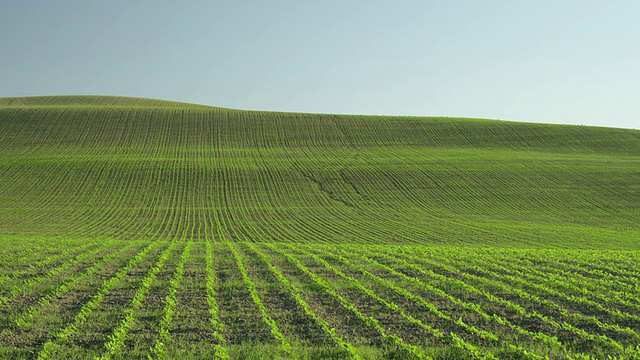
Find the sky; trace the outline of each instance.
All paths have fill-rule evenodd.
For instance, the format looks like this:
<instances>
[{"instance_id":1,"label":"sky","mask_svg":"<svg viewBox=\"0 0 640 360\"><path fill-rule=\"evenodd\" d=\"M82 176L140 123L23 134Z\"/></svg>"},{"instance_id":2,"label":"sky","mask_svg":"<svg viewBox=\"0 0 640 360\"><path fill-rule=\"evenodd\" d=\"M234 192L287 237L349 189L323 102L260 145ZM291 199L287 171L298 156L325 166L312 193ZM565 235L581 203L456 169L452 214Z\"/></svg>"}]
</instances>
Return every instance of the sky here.
<instances>
[{"instance_id":1,"label":"sky","mask_svg":"<svg viewBox=\"0 0 640 360\"><path fill-rule=\"evenodd\" d=\"M324 113L470 117L536 122L640 128L640 1L624 0L437 0L259 0L213 1L115 0L1 0L0 13L0 97L52 95L107 95L145 97L243 109Z\"/></svg>"}]
</instances>

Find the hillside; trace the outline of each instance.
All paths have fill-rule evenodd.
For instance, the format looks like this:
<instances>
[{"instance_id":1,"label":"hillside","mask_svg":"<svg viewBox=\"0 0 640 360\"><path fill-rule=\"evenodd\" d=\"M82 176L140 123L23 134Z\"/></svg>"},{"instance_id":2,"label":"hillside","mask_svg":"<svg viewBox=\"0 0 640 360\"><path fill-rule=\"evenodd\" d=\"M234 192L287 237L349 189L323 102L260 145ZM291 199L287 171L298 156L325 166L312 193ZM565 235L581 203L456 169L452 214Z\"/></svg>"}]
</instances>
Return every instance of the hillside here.
<instances>
[{"instance_id":1,"label":"hillside","mask_svg":"<svg viewBox=\"0 0 640 360\"><path fill-rule=\"evenodd\" d=\"M6 235L171 239L182 231L172 223L178 220L201 236L213 236L212 218L224 222L223 230L229 239L323 242L446 244L451 242L485 246L533 246L579 248L635 248L640 218L640 131L590 127L547 125L471 119L401 117L346 116L240 111L144 99L105 97L0 98L0 165L2 177L0 220L0 233Z\"/></svg>"},{"instance_id":2,"label":"hillside","mask_svg":"<svg viewBox=\"0 0 640 360\"><path fill-rule=\"evenodd\" d=\"M59 96L0 99L0 357L11 358L322 358L551 359L572 358L640 358L640 304L637 261L640 250L640 130L537 124L479 119L315 114L246 111L149 99L94 96Z\"/></svg>"}]
</instances>

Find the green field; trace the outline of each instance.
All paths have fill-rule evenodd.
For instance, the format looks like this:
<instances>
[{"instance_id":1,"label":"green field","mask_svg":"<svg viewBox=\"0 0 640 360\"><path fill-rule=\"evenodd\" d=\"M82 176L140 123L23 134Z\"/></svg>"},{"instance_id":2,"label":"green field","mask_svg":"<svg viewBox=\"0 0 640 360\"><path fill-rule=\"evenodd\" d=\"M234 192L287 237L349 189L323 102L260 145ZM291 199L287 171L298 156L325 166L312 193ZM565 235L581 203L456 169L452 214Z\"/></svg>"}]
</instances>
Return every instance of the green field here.
<instances>
[{"instance_id":1,"label":"green field","mask_svg":"<svg viewBox=\"0 0 640 360\"><path fill-rule=\"evenodd\" d=\"M146 99L112 97L0 98L0 358L110 359L153 358L304 358L567 359L640 359L640 131L635 130L453 118L362 116L244 111Z\"/></svg>"}]
</instances>

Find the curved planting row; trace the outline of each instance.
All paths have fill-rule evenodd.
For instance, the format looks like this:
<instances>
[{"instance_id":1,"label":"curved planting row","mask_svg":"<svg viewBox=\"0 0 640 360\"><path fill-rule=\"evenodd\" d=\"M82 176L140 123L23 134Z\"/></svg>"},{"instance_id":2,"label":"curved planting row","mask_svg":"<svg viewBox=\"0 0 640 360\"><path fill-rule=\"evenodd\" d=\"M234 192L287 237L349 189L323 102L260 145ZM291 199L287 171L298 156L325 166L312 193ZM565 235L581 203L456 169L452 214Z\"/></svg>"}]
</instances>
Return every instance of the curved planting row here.
<instances>
[{"instance_id":1,"label":"curved planting row","mask_svg":"<svg viewBox=\"0 0 640 360\"><path fill-rule=\"evenodd\" d=\"M640 273L637 266L640 136L633 130L527 124L473 119L383 117L241 111L143 99L98 97L0 98L0 357L13 358L146 358L249 358L255 353L265 358L607 358L635 358L640 352Z\"/></svg>"}]
</instances>

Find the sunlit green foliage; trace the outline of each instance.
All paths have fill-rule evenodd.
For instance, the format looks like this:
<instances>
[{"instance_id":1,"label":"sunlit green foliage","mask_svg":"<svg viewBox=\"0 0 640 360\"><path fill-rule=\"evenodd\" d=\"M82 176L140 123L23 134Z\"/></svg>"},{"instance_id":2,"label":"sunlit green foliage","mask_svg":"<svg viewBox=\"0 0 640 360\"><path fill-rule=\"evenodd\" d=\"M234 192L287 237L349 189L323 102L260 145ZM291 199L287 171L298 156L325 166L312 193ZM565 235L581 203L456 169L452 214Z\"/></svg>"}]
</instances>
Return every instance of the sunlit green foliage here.
<instances>
[{"instance_id":1,"label":"sunlit green foliage","mask_svg":"<svg viewBox=\"0 0 640 360\"><path fill-rule=\"evenodd\" d=\"M436 358L440 359L497 358L640 358L640 269L640 132L634 130L520 123L477 119L334 115L243 111L148 99L88 97L0 98L0 358L364 358Z\"/></svg>"}]
</instances>

